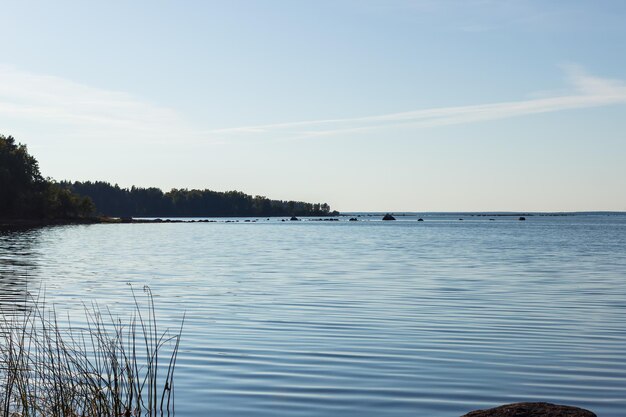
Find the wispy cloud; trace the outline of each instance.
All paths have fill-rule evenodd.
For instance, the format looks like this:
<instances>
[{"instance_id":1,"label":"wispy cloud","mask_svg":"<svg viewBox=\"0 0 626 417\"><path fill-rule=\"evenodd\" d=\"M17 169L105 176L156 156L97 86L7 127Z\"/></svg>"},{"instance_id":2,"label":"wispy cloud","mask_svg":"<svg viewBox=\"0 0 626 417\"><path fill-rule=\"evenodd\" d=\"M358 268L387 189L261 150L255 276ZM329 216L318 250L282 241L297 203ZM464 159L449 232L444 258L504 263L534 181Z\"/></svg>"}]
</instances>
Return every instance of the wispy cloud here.
<instances>
[{"instance_id":1,"label":"wispy cloud","mask_svg":"<svg viewBox=\"0 0 626 417\"><path fill-rule=\"evenodd\" d=\"M15 125L45 131L48 136L76 140L104 140L111 142L145 145L176 142L191 144L229 142L235 140L287 140L336 135L345 135L373 130L404 128L420 128L471 123L574 109L604 106L626 102L626 85L623 81L594 77L575 67L566 67L569 92L554 93L537 98L496 103L434 108L361 117L313 120L267 124L220 129L204 130L194 125L173 109L155 105L126 93L87 86L62 78L28 73L0 65L0 121L6 131L0 133L13 134L20 130Z\"/></svg>"},{"instance_id":2,"label":"wispy cloud","mask_svg":"<svg viewBox=\"0 0 626 417\"><path fill-rule=\"evenodd\" d=\"M448 107L442 107L395 113L352 118L327 119L238 127L210 131L214 134L235 136L240 135L272 135L272 137L299 138L344 134L379 129L387 129L399 127L408 127L417 128L452 125L509 118L535 114L604 106L626 102L626 82L590 76L577 67L566 67L571 92L539 98L495 103Z\"/></svg>"},{"instance_id":3,"label":"wispy cloud","mask_svg":"<svg viewBox=\"0 0 626 417\"><path fill-rule=\"evenodd\" d=\"M12 129L7 134L13 133L12 126L35 125L50 132L51 136L61 134L65 137L86 139L93 138L104 138L112 142L131 139L135 142L153 143L169 139L173 133L180 135L196 133L184 119L173 109L157 106L126 93L106 90L77 83L63 78L29 73L7 66L0 66L0 117L5 129Z\"/></svg>"}]
</instances>

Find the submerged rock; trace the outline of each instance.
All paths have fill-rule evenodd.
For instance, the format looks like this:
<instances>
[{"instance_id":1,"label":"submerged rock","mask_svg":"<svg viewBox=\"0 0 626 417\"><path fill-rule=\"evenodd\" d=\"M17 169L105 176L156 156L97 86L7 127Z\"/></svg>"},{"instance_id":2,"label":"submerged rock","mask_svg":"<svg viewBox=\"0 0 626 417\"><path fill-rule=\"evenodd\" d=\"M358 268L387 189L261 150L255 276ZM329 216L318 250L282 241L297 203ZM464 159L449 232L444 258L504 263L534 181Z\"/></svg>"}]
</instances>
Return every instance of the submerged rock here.
<instances>
[{"instance_id":1,"label":"submerged rock","mask_svg":"<svg viewBox=\"0 0 626 417\"><path fill-rule=\"evenodd\" d=\"M526 218L522 216L521 218L520 216L518 220L521 221L525 221L526 219Z\"/></svg>"},{"instance_id":2,"label":"submerged rock","mask_svg":"<svg viewBox=\"0 0 626 417\"><path fill-rule=\"evenodd\" d=\"M598 417L593 412L575 407L539 402L537 403L517 403L509 404L486 410L475 410L461 417Z\"/></svg>"},{"instance_id":3,"label":"submerged rock","mask_svg":"<svg viewBox=\"0 0 626 417\"><path fill-rule=\"evenodd\" d=\"M383 218L382 220L386 221L395 220L396 220L391 214L387 213Z\"/></svg>"}]
</instances>

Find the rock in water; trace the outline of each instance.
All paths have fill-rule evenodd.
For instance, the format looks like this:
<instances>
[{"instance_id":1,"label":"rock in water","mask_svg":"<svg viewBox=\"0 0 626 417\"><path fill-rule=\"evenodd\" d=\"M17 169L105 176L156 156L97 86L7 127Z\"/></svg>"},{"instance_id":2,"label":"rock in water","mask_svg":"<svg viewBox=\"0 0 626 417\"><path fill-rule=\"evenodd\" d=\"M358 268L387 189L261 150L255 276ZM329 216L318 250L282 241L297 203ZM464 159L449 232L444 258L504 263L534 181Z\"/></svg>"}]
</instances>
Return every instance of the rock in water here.
<instances>
[{"instance_id":1,"label":"rock in water","mask_svg":"<svg viewBox=\"0 0 626 417\"><path fill-rule=\"evenodd\" d=\"M396 220L391 214L387 213L383 218L382 220L388 221L391 220Z\"/></svg>"},{"instance_id":2,"label":"rock in water","mask_svg":"<svg viewBox=\"0 0 626 417\"><path fill-rule=\"evenodd\" d=\"M290 221L299 221L299 220L296 216L292 216L290 219Z\"/></svg>"},{"instance_id":3,"label":"rock in water","mask_svg":"<svg viewBox=\"0 0 626 417\"><path fill-rule=\"evenodd\" d=\"M461 417L598 417L593 412L575 407L539 402L537 403L519 403L509 404L490 409L473 411Z\"/></svg>"}]
</instances>

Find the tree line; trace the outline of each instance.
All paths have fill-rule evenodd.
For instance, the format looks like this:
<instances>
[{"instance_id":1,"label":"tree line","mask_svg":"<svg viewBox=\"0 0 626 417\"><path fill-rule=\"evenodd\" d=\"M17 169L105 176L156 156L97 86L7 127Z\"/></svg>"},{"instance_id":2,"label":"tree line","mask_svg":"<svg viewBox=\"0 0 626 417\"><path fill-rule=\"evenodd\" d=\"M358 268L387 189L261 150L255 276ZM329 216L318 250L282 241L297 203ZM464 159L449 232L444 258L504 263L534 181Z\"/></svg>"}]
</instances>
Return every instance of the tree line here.
<instances>
[{"instance_id":1,"label":"tree line","mask_svg":"<svg viewBox=\"0 0 626 417\"><path fill-rule=\"evenodd\" d=\"M13 137L0 135L0 218L39 219L69 219L87 217L95 215L118 217L216 217L239 216L322 216L334 214L328 204L322 203L315 204L297 201L273 200L263 196L253 196L237 191L219 192L206 189L202 190L174 189L168 192L164 192L158 188L142 188L138 187L124 188L103 181L71 182L67 181L57 182L41 175L37 160L29 154L26 145L17 143Z\"/></svg>"},{"instance_id":2,"label":"tree line","mask_svg":"<svg viewBox=\"0 0 626 417\"><path fill-rule=\"evenodd\" d=\"M0 135L0 218L41 219L69 219L89 216L95 209L92 201L87 197L82 197L72 192L51 179L43 177L40 172L38 163L35 158L30 155L25 145L16 143L14 137Z\"/></svg>"},{"instance_id":3,"label":"tree line","mask_svg":"<svg viewBox=\"0 0 626 417\"><path fill-rule=\"evenodd\" d=\"M176 189L166 192L154 187L146 188L136 187L124 188L101 181L89 182L62 182L61 185L75 194L88 197L94 202L99 214L118 217L208 217L253 216L263 217L272 216L324 216L337 213L331 211L329 205L324 203L310 203L295 201L272 200L262 196L252 196L239 191L220 192L207 189L202 190L194 189Z\"/></svg>"}]
</instances>

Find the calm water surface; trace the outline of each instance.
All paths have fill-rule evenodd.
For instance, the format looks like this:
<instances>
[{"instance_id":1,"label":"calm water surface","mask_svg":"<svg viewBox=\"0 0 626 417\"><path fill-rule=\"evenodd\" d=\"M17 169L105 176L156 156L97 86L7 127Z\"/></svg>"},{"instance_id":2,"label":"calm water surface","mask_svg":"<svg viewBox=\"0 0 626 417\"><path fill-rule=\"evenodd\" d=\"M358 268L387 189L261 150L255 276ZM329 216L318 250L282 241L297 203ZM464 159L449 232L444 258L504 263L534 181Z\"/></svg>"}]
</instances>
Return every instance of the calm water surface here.
<instances>
[{"instance_id":1,"label":"calm water surface","mask_svg":"<svg viewBox=\"0 0 626 417\"><path fill-rule=\"evenodd\" d=\"M0 303L8 307L25 298L25 292L42 289L58 309L78 318L82 303L96 302L122 315L133 310L128 282L138 289L147 283L153 290L162 327L174 326L187 314L176 378L176 410L178 416L458 416L471 410L509 402L542 400L577 405L594 410L601 417L626 416L626 215L531 217L524 223L512 218L467 217L430 215L422 223L409 216L398 221L283 222L263 219L254 223L131 224L56 227L0 234Z\"/></svg>"}]
</instances>

